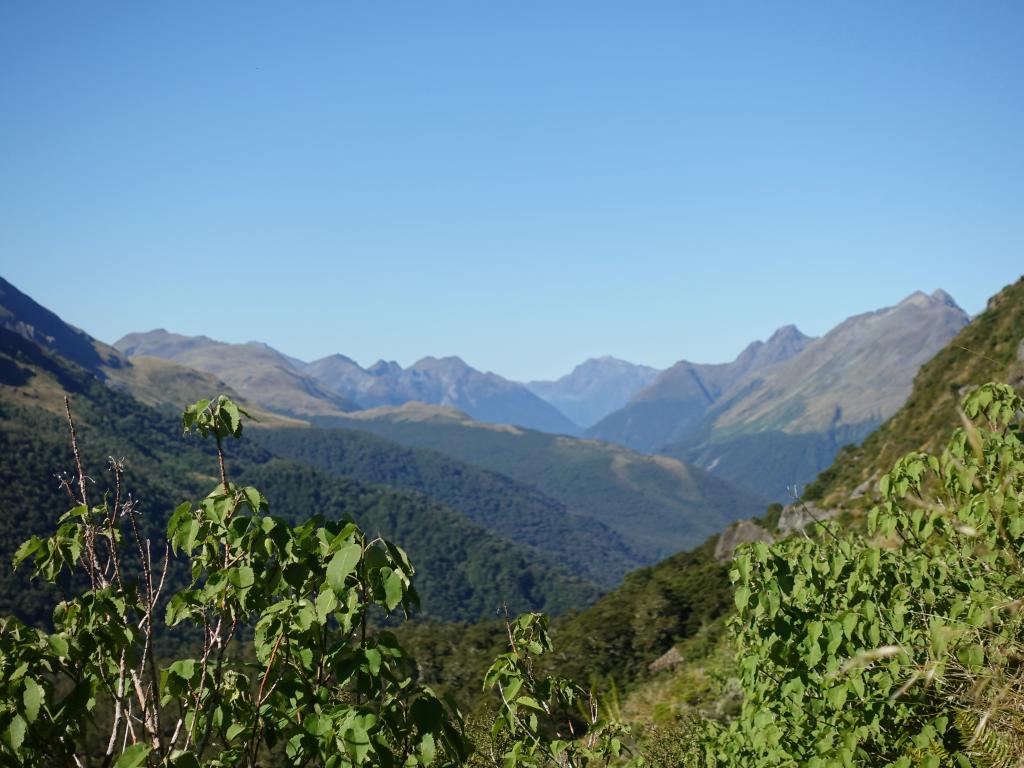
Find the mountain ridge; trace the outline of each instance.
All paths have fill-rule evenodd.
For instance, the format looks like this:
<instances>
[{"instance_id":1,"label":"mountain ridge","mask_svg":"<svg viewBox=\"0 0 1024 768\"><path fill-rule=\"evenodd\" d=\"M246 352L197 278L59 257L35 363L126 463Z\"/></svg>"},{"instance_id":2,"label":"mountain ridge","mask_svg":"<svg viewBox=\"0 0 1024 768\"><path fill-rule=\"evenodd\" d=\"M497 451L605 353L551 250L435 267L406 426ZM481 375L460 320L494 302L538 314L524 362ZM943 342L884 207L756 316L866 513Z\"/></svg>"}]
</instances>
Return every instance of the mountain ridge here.
<instances>
[{"instance_id":1,"label":"mountain ridge","mask_svg":"<svg viewBox=\"0 0 1024 768\"><path fill-rule=\"evenodd\" d=\"M454 407L467 413L477 420L498 423L507 423L554 433L578 434L580 427L558 409L533 393L526 386L506 379L492 372L482 372L470 366L459 356L426 356L404 369L396 363L381 360L366 370L345 355L335 354L309 363L306 369L324 385L367 408L395 406L414 401Z\"/></svg>"},{"instance_id":2,"label":"mountain ridge","mask_svg":"<svg viewBox=\"0 0 1024 768\"><path fill-rule=\"evenodd\" d=\"M913 378L919 368L941 350L968 321L968 316L946 292L939 290L930 295L917 290L896 304L849 317L823 336L808 343L800 353L741 378L709 408L679 441L661 446L659 451L712 470L725 478L780 501L791 500L794 490L813 480L819 472L829 466L843 445L860 442L901 406L910 393Z\"/></svg>"},{"instance_id":3,"label":"mountain ridge","mask_svg":"<svg viewBox=\"0 0 1024 768\"><path fill-rule=\"evenodd\" d=\"M114 343L114 347L129 358L142 355L170 360L217 376L248 399L276 412L295 417L340 414L359 408L356 404L324 388L312 377L294 367L282 353L261 342L234 344L218 341L206 336L187 336L160 329L127 334Z\"/></svg>"},{"instance_id":4,"label":"mountain ridge","mask_svg":"<svg viewBox=\"0 0 1024 768\"><path fill-rule=\"evenodd\" d=\"M651 383L661 371L653 367L636 364L608 355L595 358L590 358L579 364L569 373L555 380L538 380L526 382L526 387L564 413L583 429L590 428L607 415L626 405L635 394Z\"/></svg>"},{"instance_id":5,"label":"mountain ridge","mask_svg":"<svg viewBox=\"0 0 1024 768\"><path fill-rule=\"evenodd\" d=\"M693 363L684 359L663 371L650 385L638 392L625 407L607 416L585 432L585 436L622 444L637 450L650 452L685 435L686 431L700 420L715 401L744 375L798 354L810 340L792 324L777 329L766 341L752 341L731 362L712 364Z\"/></svg>"}]
</instances>

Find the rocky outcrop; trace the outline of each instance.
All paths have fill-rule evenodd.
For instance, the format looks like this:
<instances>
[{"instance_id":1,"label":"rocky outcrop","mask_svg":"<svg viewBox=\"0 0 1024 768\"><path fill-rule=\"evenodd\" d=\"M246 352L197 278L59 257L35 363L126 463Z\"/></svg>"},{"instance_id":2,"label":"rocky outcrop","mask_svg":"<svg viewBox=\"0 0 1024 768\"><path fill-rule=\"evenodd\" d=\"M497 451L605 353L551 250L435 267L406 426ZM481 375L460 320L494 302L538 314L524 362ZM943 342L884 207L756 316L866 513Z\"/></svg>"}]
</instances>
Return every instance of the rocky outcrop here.
<instances>
[{"instance_id":1,"label":"rocky outcrop","mask_svg":"<svg viewBox=\"0 0 1024 768\"><path fill-rule=\"evenodd\" d=\"M673 647L668 651L657 659L648 665L648 670L652 673L654 673L675 668L684 662L684 658L677 648Z\"/></svg>"},{"instance_id":2,"label":"rocky outcrop","mask_svg":"<svg viewBox=\"0 0 1024 768\"><path fill-rule=\"evenodd\" d=\"M735 523L725 530L719 537L714 554L716 561L723 563L732 560L736 549L741 545L759 541L772 542L775 538L772 533L755 520L749 519Z\"/></svg>"},{"instance_id":3,"label":"rocky outcrop","mask_svg":"<svg viewBox=\"0 0 1024 768\"><path fill-rule=\"evenodd\" d=\"M801 502L784 507L779 517L776 535L771 532L755 519L742 520L731 525L720 535L713 555L717 562L724 563L731 561L738 546L759 541L764 541L770 543L804 529L813 523L830 519L838 515L839 509L825 509L808 502Z\"/></svg>"},{"instance_id":4,"label":"rocky outcrop","mask_svg":"<svg viewBox=\"0 0 1024 768\"><path fill-rule=\"evenodd\" d=\"M781 538L792 533L800 531L815 522L820 522L835 517L839 511L835 509L823 509L810 502L787 505L779 516L778 531Z\"/></svg>"}]
</instances>

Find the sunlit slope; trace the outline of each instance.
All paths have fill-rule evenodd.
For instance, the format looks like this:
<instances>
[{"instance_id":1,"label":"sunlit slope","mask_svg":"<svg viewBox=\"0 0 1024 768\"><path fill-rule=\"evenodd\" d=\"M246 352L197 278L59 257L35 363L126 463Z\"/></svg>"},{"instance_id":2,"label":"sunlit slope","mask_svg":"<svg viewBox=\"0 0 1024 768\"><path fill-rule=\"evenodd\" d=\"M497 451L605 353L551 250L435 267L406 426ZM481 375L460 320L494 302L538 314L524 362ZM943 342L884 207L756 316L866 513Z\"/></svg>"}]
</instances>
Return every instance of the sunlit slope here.
<instances>
[{"instance_id":1,"label":"sunlit slope","mask_svg":"<svg viewBox=\"0 0 1024 768\"><path fill-rule=\"evenodd\" d=\"M900 409L859 446L848 448L838 455L835 461L807 490L804 497L830 504L844 503L861 486L875 480L901 456L913 450L939 451L945 443L952 427L960 423L957 407L966 389L991 381L1007 382L1020 389L1024 384L1024 277L1005 288L990 299L985 310L974 318L937 354L921 368L914 379L911 393Z\"/></svg>"},{"instance_id":2,"label":"sunlit slope","mask_svg":"<svg viewBox=\"0 0 1024 768\"><path fill-rule=\"evenodd\" d=\"M658 375L650 385L641 390L622 408L608 415L587 431L585 436L619 443L641 451L653 451L666 444L688 438L715 403L742 378L799 354L812 340L791 325L777 329L766 341L753 341L732 362L717 364L704 364L680 361Z\"/></svg>"},{"instance_id":3,"label":"sunlit slope","mask_svg":"<svg viewBox=\"0 0 1024 768\"><path fill-rule=\"evenodd\" d=\"M172 361L217 376L250 401L282 414L301 418L345 413L358 407L351 401L323 386L309 375L297 369L289 359L277 351L261 343L229 344L213 340L204 336L190 337L158 330L145 333L133 333L119 339L114 346L127 357L146 356Z\"/></svg>"},{"instance_id":4,"label":"sunlit slope","mask_svg":"<svg viewBox=\"0 0 1024 768\"><path fill-rule=\"evenodd\" d=\"M938 290L932 294L914 293L895 306L851 317L819 339L813 340L797 355L744 377L717 401L685 440L661 447L660 451L693 463L735 483L780 501L790 499L790 487L802 487L829 465L842 445L860 442L903 404L910 394L913 378L920 367L942 349L967 322L967 316L946 293Z\"/></svg>"},{"instance_id":5,"label":"sunlit slope","mask_svg":"<svg viewBox=\"0 0 1024 768\"><path fill-rule=\"evenodd\" d=\"M92 337L84 331L68 324L55 313L39 304L0 277L0 326L42 347L79 366L110 386L125 391L141 402L159 409L178 412L182 404L218 393L228 394L247 409L261 426L293 426L303 422L273 413L242 397L216 376L168 361L142 357L130 360L114 348ZM60 406L60 398L44 397L38 401L46 407L54 408ZM33 385L45 387L45 380L39 380Z\"/></svg>"}]
</instances>

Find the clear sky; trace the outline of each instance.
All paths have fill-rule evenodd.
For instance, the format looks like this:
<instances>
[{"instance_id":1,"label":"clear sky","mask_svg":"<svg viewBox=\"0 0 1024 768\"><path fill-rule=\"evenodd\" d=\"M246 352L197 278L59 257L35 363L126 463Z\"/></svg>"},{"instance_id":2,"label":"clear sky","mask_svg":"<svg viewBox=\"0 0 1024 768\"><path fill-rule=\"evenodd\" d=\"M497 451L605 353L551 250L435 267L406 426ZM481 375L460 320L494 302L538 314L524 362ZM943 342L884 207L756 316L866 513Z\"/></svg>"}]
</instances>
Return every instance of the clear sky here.
<instances>
[{"instance_id":1,"label":"clear sky","mask_svg":"<svg viewBox=\"0 0 1024 768\"><path fill-rule=\"evenodd\" d=\"M80 327L110 343L126 332L160 327L232 341L258 339L307 360L340 350L365 365L381 357L408 364L424 355L458 354L474 366L519 379L560 376L586 357L608 354L662 367L682 358L706 363L730 359L748 342L790 322L820 335L848 315L894 303L915 289L945 288L972 314L1024 268L1024 2L532 2L226 2L98 3L33 1L0 3L0 275Z\"/></svg>"}]
</instances>

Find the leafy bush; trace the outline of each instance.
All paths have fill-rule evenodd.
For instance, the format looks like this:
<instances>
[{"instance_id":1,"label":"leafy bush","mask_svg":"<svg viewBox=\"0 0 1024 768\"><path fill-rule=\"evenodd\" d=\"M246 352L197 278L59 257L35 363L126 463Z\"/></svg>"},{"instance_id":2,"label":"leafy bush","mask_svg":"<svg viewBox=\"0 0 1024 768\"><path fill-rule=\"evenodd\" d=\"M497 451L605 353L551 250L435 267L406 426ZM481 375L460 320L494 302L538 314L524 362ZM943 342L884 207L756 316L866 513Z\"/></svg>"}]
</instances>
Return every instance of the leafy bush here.
<instances>
[{"instance_id":1,"label":"leafy bush","mask_svg":"<svg viewBox=\"0 0 1024 768\"><path fill-rule=\"evenodd\" d=\"M1021 440L1021 399L1006 385L988 384L964 398L964 425L953 436L941 458L922 453L907 454L880 482L883 502L868 515L869 538L845 535L833 524L822 525L817 539L795 536L770 547L761 542L740 553L733 566L741 674L745 698L740 716L728 727L713 730L707 745L708 763L722 766L871 765L915 766L1017 764L1024 755L1024 615L1021 610L1024 591L1024 445Z\"/></svg>"},{"instance_id":2,"label":"leafy bush","mask_svg":"<svg viewBox=\"0 0 1024 768\"><path fill-rule=\"evenodd\" d=\"M99 764L128 768L145 764L191 768L199 766L254 765L269 755L280 765L393 765L458 764L466 757L457 714L427 688L412 683L409 661L390 632L367 632L371 610L383 616L416 604L412 567L403 551L384 539L370 539L352 522L326 522L318 517L297 526L265 514L267 501L257 489L228 482L221 441L241 435L243 411L225 397L200 402L185 411L184 426L216 440L220 483L204 500L179 505L168 525L167 544L153 553L150 541L141 537L134 501L121 491L119 466L114 465L117 493L91 506L72 422L71 429L78 476L65 484L74 504L52 538L33 537L18 550L16 562L32 560L35 575L66 588L80 582L81 593L63 598L53 613L54 633L33 629L12 618L0 620L0 757L22 765L86 764L90 760L89 731L103 731ZM190 624L202 637L201 655L159 666L153 649L160 631ZM169 562L180 551L191 559L191 584L174 595L163 593ZM253 639L254 660L228 651L247 628Z\"/></svg>"},{"instance_id":3,"label":"leafy bush","mask_svg":"<svg viewBox=\"0 0 1024 768\"><path fill-rule=\"evenodd\" d=\"M25 625L16 618L0 618L0 764L186 768L264 765L407 768L419 765L466 766L471 750L458 707L415 679L415 667L393 633L382 628L399 608L406 617L418 601L411 563L403 550L381 537L370 538L352 521L314 517L297 525L267 514L267 500L258 489L229 481L223 443L241 436L244 411L224 396L187 407L182 426L215 441L218 483L199 503L183 502L170 517L165 538L156 547L141 523L135 499L122 488L123 466L112 459L114 491L93 505L69 403L65 400L76 472L61 482L72 503L52 537L33 536L16 551L15 563L31 562L34 575L58 588L63 597L53 611L52 632ZM502 694L498 721L492 728L488 746L509 746L500 761L504 768L553 765L582 768L597 757L607 764L619 757L626 728L599 716L596 699L565 679L534 677L532 657L550 649L544 615L530 614L507 624L511 652L498 657L487 679ZM163 664L156 648L182 646L161 640L187 629L197 640L195 654ZM182 590L167 576L179 554L188 557L191 578ZM553 727L566 717L582 729L564 733ZM569 709L586 702L582 721ZM531 707L547 717L542 728Z\"/></svg>"}]
</instances>

